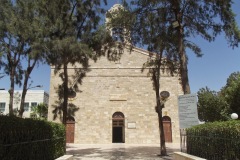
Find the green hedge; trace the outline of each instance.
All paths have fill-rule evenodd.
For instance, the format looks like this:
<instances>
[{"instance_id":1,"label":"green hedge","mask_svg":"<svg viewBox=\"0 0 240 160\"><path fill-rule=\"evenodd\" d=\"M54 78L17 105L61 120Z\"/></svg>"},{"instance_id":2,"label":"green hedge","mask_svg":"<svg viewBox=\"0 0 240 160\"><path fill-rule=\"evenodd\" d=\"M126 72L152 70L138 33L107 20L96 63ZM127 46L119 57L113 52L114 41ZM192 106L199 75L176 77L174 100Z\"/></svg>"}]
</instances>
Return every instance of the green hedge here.
<instances>
[{"instance_id":1,"label":"green hedge","mask_svg":"<svg viewBox=\"0 0 240 160\"><path fill-rule=\"evenodd\" d=\"M230 120L232 121L218 122L208 123L192 127L188 129L187 129L186 133L187 137L187 153L200 157L205 158L209 160L214 159L224 159L229 160L236 159L240 159L240 121L238 120Z\"/></svg>"},{"instance_id":2,"label":"green hedge","mask_svg":"<svg viewBox=\"0 0 240 160\"><path fill-rule=\"evenodd\" d=\"M0 159L3 160L52 160L65 154L65 127L61 124L59 124L42 120L32 119L25 119L14 117L4 116L0 116Z\"/></svg>"}]
</instances>

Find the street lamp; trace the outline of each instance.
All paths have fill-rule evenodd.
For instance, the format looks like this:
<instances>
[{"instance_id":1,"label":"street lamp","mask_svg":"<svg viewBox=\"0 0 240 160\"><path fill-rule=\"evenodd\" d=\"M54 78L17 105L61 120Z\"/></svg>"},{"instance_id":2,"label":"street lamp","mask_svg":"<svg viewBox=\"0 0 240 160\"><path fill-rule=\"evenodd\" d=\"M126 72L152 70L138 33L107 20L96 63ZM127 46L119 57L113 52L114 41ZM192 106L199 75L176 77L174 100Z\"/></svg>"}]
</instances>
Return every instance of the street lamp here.
<instances>
[{"instance_id":1,"label":"street lamp","mask_svg":"<svg viewBox=\"0 0 240 160\"><path fill-rule=\"evenodd\" d=\"M42 88L44 86L42 85L38 85L31 87L27 88L28 91L28 89L37 88Z\"/></svg>"},{"instance_id":2,"label":"street lamp","mask_svg":"<svg viewBox=\"0 0 240 160\"><path fill-rule=\"evenodd\" d=\"M164 106L164 105L166 101L167 101L169 96L170 96L170 93L167 91L164 91L160 92L160 98L161 102L160 100L160 106L156 106L155 109L158 114L158 110L159 111L166 106Z\"/></svg>"},{"instance_id":3,"label":"street lamp","mask_svg":"<svg viewBox=\"0 0 240 160\"><path fill-rule=\"evenodd\" d=\"M76 96L76 92L72 89L74 88L69 88L68 93L68 98L69 100L73 100Z\"/></svg>"},{"instance_id":4,"label":"street lamp","mask_svg":"<svg viewBox=\"0 0 240 160\"><path fill-rule=\"evenodd\" d=\"M167 99L170 95L171 94L167 91L162 91L161 93L160 91L160 96L163 100L167 100Z\"/></svg>"},{"instance_id":5,"label":"street lamp","mask_svg":"<svg viewBox=\"0 0 240 160\"><path fill-rule=\"evenodd\" d=\"M164 107L165 102L168 100L168 99L170 95L171 94L167 91L164 91L160 92L160 97L162 101L161 100L162 105L161 103L163 109Z\"/></svg>"},{"instance_id":6,"label":"street lamp","mask_svg":"<svg viewBox=\"0 0 240 160\"><path fill-rule=\"evenodd\" d=\"M238 119L238 114L234 113L233 114L232 112L231 117L233 120Z\"/></svg>"}]
</instances>

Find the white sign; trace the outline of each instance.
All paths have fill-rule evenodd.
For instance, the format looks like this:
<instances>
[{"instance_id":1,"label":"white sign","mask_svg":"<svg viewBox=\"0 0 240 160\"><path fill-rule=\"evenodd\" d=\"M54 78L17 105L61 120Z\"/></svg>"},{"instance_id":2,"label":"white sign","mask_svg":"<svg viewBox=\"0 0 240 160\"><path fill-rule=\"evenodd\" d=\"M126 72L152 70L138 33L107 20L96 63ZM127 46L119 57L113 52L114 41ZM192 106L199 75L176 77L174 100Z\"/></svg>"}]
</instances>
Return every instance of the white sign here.
<instances>
[{"instance_id":1,"label":"white sign","mask_svg":"<svg viewBox=\"0 0 240 160\"><path fill-rule=\"evenodd\" d=\"M182 95L178 97L179 121L180 129L183 129L191 127L191 126L198 125L199 123L197 109L197 98L196 94L188 94L186 95Z\"/></svg>"},{"instance_id":2,"label":"white sign","mask_svg":"<svg viewBox=\"0 0 240 160\"><path fill-rule=\"evenodd\" d=\"M131 129L135 129L136 127L136 123L134 122L128 122L128 128Z\"/></svg>"}]
</instances>

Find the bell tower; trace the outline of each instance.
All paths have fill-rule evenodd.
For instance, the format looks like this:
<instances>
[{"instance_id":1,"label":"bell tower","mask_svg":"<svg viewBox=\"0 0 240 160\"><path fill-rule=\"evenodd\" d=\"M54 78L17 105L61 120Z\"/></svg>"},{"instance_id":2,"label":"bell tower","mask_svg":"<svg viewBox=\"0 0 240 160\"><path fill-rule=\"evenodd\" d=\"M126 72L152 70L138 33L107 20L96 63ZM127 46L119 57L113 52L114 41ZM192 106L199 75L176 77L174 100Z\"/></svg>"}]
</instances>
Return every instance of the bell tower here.
<instances>
[{"instance_id":1,"label":"bell tower","mask_svg":"<svg viewBox=\"0 0 240 160\"><path fill-rule=\"evenodd\" d=\"M118 16L121 12L125 10L123 6L120 4L116 4L108 10L106 14L106 23L105 23L107 28L109 31L112 37L115 41L121 42L125 42L125 43L127 42L126 37L126 28L124 28L124 26L113 24L111 20Z\"/></svg>"}]
</instances>

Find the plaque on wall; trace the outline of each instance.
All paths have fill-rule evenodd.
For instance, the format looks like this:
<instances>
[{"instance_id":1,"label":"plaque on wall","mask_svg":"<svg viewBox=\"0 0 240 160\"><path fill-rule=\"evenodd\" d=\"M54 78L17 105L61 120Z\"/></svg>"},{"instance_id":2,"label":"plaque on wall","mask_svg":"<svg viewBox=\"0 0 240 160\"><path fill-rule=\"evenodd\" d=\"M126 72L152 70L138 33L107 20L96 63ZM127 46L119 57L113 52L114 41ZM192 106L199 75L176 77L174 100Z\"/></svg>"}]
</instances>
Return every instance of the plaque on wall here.
<instances>
[{"instance_id":1,"label":"plaque on wall","mask_svg":"<svg viewBox=\"0 0 240 160\"><path fill-rule=\"evenodd\" d=\"M136 122L128 122L128 129L136 129Z\"/></svg>"},{"instance_id":2,"label":"plaque on wall","mask_svg":"<svg viewBox=\"0 0 240 160\"><path fill-rule=\"evenodd\" d=\"M127 95L125 94L110 94L110 99L108 100L113 101L127 101Z\"/></svg>"}]
</instances>

